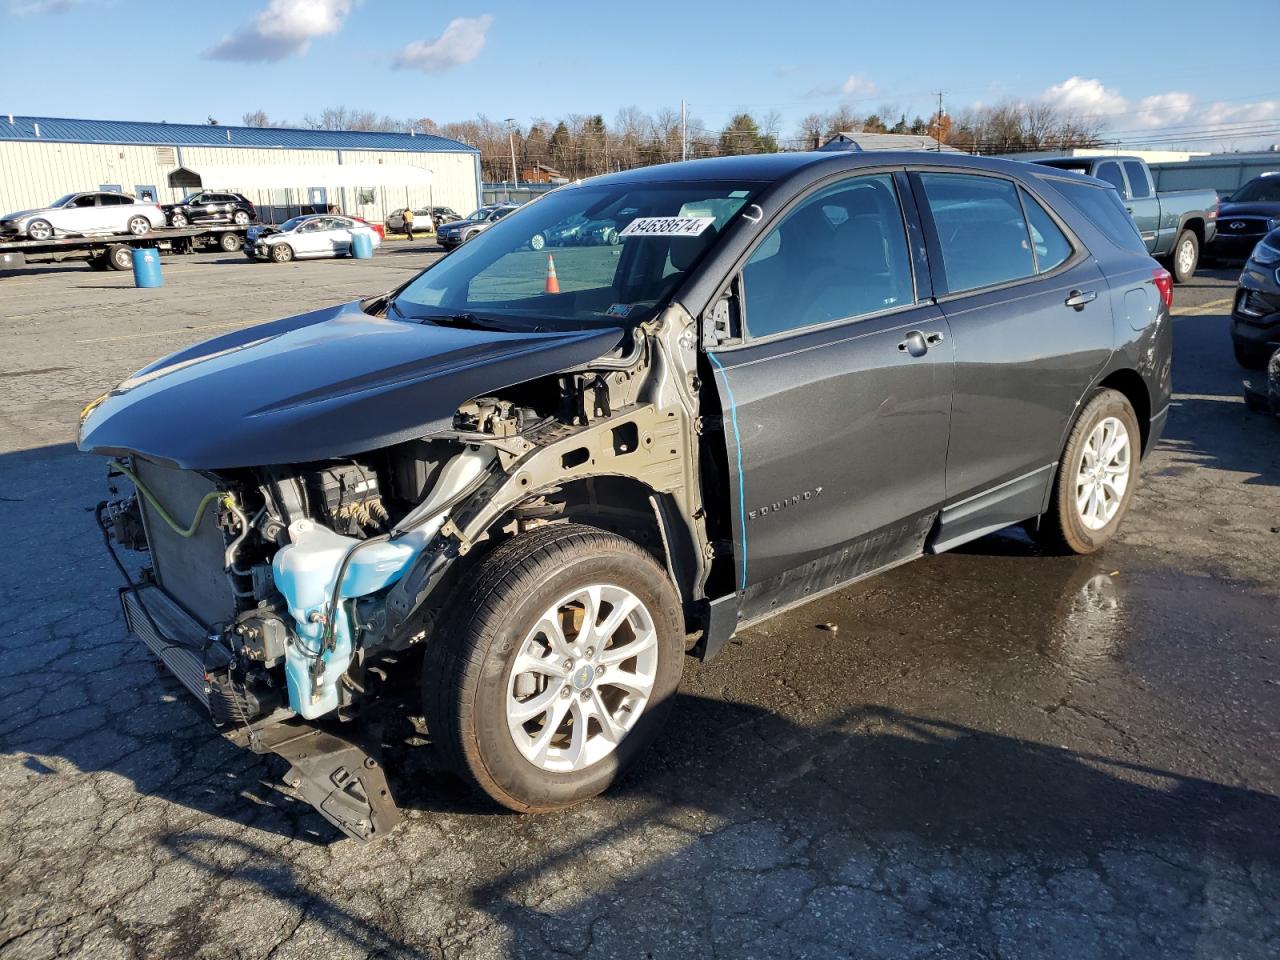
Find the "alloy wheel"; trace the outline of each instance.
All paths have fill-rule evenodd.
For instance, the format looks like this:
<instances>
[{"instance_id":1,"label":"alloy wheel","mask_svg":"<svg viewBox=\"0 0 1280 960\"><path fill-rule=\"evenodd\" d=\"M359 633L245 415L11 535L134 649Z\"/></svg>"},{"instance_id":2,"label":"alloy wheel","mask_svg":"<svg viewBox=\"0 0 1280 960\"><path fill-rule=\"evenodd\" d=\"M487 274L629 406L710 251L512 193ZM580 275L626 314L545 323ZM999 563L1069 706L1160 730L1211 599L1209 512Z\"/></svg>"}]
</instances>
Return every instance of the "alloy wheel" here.
<instances>
[{"instance_id":1,"label":"alloy wheel","mask_svg":"<svg viewBox=\"0 0 1280 960\"><path fill-rule=\"evenodd\" d=\"M622 587L596 583L571 592L548 608L525 638L512 667L505 701L508 729L520 753L533 765L551 772L564 773L581 771L609 755L634 727L648 704L657 675L659 647L653 617L637 596Z\"/></svg>"},{"instance_id":2,"label":"alloy wheel","mask_svg":"<svg viewBox=\"0 0 1280 960\"><path fill-rule=\"evenodd\" d=\"M1114 417L1106 417L1095 424L1083 449L1075 483L1076 505L1081 521L1090 530L1100 530L1108 525L1119 510L1129 483L1131 468L1132 446L1128 430L1120 420Z\"/></svg>"}]
</instances>

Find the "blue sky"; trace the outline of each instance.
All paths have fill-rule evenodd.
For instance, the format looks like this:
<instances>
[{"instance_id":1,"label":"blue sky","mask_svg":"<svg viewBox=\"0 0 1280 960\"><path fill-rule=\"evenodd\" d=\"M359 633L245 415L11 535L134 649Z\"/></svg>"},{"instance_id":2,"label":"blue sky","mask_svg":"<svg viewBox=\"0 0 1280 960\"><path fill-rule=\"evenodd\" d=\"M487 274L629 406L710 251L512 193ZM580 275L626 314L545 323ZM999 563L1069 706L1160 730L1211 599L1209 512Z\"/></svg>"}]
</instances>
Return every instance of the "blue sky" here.
<instances>
[{"instance_id":1,"label":"blue sky","mask_svg":"<svg viewBox=\"0 0 1280 960\"><path fill-rule=\"evenodd\" d=\"M1238 49L1245 38L1280 30L1277 0L1233 2L1219 22L1204 3L1171 0L1155 5L1078 0L1069 4L792 0L768 5L751 0L522 3L417 0L0 0L0 28L7 40L8 80L0 111L58 116L238 123L244 113L261 108L274 120L293 120L337 104L441 122L483 115L529 119L571 113L602 113L608 121L624 105L652 112L688 98L692 114L714 129L740 109L781 114L783 136L791 136L801 116L846 104L867 113L884 103L927 115L942 88L949 112L1006 99L1045 100L1081 114L1097 114L1126 141L1215 135L1191 147L1246 146L1280 141L1280 81L1266 64L1214 55L1226 38ZM146 58L150 71L131 68Z\"/></svg>"}]
</instances>

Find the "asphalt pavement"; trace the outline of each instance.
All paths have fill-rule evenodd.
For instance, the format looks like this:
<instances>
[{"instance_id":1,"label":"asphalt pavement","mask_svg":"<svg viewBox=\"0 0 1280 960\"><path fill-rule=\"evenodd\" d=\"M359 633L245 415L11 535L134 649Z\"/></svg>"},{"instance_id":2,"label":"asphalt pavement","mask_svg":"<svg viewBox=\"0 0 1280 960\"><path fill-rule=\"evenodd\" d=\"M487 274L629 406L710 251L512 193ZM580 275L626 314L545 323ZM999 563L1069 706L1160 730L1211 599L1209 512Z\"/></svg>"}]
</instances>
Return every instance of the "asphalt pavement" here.
<instances>
[{"instance_id":1,"label":"asphalt pavement","mask_svg":"<svg viewBox=\"0 0 1280 960\"><path fill-rule=\"evenodd\" d=\"M711 665L687 661L679 706L662 740L610 794L561 815L521 817L487 808L435 764L429 746L398 750L391 780L408 820L383 843L344 840L311 810L274 790L285 763L239 751L214 735L204 714L123 630L111 568L90 513L103 494L103 464L73 448L79 407L154 357L229 329L389 289L434 257L427 244L388 243L372 260L259 265L228 254L166 259L164 289L135 290L129 275L54 266L0 278L0 520L8 542L0 569L0 956L19 958L673 957L956 958L1277 957L1280 941L1280 421L1246 411L1226 329L1233 273L1209 270L1176 291L1174 408L1119 541L1094 558L1043 557L1021 536L1002 535L908 565L744 633Z\"/></svg>"}]
</instances>

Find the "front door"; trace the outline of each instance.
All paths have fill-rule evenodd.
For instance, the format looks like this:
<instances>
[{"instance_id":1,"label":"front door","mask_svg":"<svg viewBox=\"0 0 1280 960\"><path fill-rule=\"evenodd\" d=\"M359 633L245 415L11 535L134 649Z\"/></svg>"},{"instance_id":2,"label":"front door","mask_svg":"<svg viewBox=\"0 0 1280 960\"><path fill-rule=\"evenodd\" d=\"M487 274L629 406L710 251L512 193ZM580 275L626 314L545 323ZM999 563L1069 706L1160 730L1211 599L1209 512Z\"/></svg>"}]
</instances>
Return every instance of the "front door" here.
<instances>
[{"instance_id":1,"label":"front door","mask_svg":"<svg viewBox=\"0 0 1280 960\"><path fill-rule=\"evenodd\" d=\"M1041 202L1009 178L988 175L926 172L912 175L929 239L935 285L952 334L955 354L955 389L945 487L949 505L1000 486L1014 502L990 507L993 518L1014 522L1037 514L1062 446L1066 428L1086 390L1108 358L1114 338L1108 286L1094 259Z\"/></svg>"},{"instance_id":2,"label":"front door","mask_svg":"<svg viewBox=\"0 0 1280 960\"><path fill-rule=\"evenodd\" d=\"M1149 251L1168 251L1174 239L1160 237L1160 204L1145 166L1140 160L1126 160L1122 163L1128 184L1125 206L1133 219Z\"/></svg>"},{"instance_id":3,"label":"front door","mask_svg":"<svg viewBox=\"0 0 1280 960\"><path fill-rule=\"evenodd\" d=\"M743 331L742 345L716 348L709 354L722 405L732 494L736 578L742 615L746 620L919 553L943 497L953 369L947 323L925 288L917 290L897 182L890 173L847 178L819 190L793 208L761 241L742 271L740 297Z\"/></svg>"}]
</instances>

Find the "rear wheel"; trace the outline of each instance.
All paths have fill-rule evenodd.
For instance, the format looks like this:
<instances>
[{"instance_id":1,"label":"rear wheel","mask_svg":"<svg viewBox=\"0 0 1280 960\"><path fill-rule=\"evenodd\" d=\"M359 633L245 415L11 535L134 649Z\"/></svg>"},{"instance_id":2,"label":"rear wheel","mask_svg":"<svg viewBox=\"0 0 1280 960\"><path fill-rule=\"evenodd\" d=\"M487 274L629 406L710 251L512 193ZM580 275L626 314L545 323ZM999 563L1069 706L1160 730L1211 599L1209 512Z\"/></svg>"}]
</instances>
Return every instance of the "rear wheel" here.
<instances>
[{"instance_id":1,"label":"rear wheel","mask_svg":"<svg viewBox=\"0 0 1280 960\"><path fill-rule=\"evenodd\" d=\"M27 229L27 235L31 240L42 241L50 239L53 235L53 228L47 220L37 219L29 223Z\"/></svg>"},{"instance_id":2,"label":"rear wheel","mask_svg":"<svg viewBox=\"0 0 1280 960\"><path fill-rule=\"evenodd\" d=\"M578 524L543 528L508 541L478 563L440 622L449 626L429 644L422 675L428 728L457 773L497 803L520 812L543 812L570 806L605 791L656 736L670 712L683 665L684 642L679 599L661 567L636 544L616 535Z\"/></svg>"},{"instance_id":3,"label":"rear wheel","mask_svg":"<svg viewBox=\"0 0 1280 960\"><path fill-rule=\"evenodd\" d=\"M127 223L127 231L134 236L143 236L151 230L151 223L146 217L140 216L130 217Z\"/></svg>"},{"instance_id":4,"label":"rear wheel","mask_svg":"<svg viewBox=\"0 0 1280 960\"><path fill-rule=\"evenodd\" d=\"M241 249L243 242L242 238L237 234L233 232L225 232L220 235L219 244L222 250L226 252L234 252Z\"/></svg>"},{"instance_id":5,"label":"rear wheel","mask_svg":"<svg viewBox=\"0 0 1280 960\"><path fill-rule=\"evenodd\" d=\"M545 237L540 233L534 235L530 240L530 248L536 251L543 249L545 245Z\"/></svg>"},{"instance_id":6,"label":"rear wheel","mask_svg":"<svg viewBox=\"0 0 1280 960\"><path fill-rule=\"evenodd\" d=\"M285 263L294 259L294 252L291 246L286 243L278 243L271 246L271 261L278 263Z\"/></svg>"},{"instance_id":7,"label":"rear wheel","mask_svg":"<svg viewBox=\"0 0 1280 960\"><path fill-rule=\"evenodd\" d=\"M1129 506L1136 486L1141 449L1141 434L1133 408L1126 397L1114 389L1102 389L1082 409L1068 439L1058 470L1048 512L1041 519L1038 535L1049 547L1065 552L1085 554L1097 551L1113 538Z\"/></svg>"},{"instance_id":8,"label":"rear wheel","mask_svg":"<svg viewBox=\"0 0 1280 960\"><path fill-rule=\"evenodd\" d=\"M106 261L111 269L119 271L132 270L132 260L133 248L123 244L112 244L106 252Z\"/></svg>"},{"instance_id":9,"label":"rear wheel","mask_svg":"<svg viewBox=\"0 0 1280 960\"><path fill-rule=\"evenodd\" d=\"M250 221L250 217L247 211L237 209L232 216L232 222L237 225L242 226L247 225Z\"/></svg>"},{"instance_id":10,"label":"rear wheel","mask_svg":"<svg viewBox=\"0 0 1280 960\"><path fill-rule=\"evenodd\" d=\"M1270 348L1261 348L1238 343L1233 343L1233 350L1237 363L1244 368L1254 370L1260 370L1266 367L1272 352Z\"/></svg>"},{"instance_id":11,"label":"rear wheel","mask_svg":"<svg viewBox=\"0 0 1280 960\"><path fill-rule=\"evenodd\" d=\"M170 218L171 225L176 228L182 228L188 226L189 221L186 215L180 212L174 212Z\"/></svg>"},{"instance_id":12,"label":"rear wheel","mask_svg":"<svg viewBox=\"0 0 1280 960\"><path fill-rule=\"evenodd\" d=\"M1176 283L1188 283L1193 277L1199 262L1199 241L1197 236L1192 230L1183 230L1178 237L1174 246L1171 262L1171 270Z\"/></svg>"}]
</instances>

